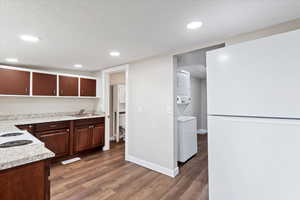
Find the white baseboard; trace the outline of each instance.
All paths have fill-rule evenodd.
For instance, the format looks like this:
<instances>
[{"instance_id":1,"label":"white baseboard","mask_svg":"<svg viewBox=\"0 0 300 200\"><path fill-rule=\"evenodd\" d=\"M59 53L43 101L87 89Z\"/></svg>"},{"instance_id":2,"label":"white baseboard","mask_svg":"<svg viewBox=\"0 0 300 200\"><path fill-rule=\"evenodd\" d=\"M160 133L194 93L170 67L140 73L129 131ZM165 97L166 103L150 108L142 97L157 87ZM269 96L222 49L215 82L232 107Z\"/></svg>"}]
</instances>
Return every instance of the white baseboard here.
<instances>
[{"instance_id":1,"label":"white baseboard","mask_svg":"<svg viewBox=\"0 0 300 200\"><path fill-rule=\"evenodd\" d=\"M77 157L67 160L62 161L61 163L64 165L70 164L81 160L81 158L80 157Z\"/></svg>"},{"instance_id":2,"label":"white baseboard","mask_svg":"<svg viewBox=\"0 0 300 200\"><path fill-rule=\"evenodd\" d=\"M198 129L197 131L197 135L198 134L204 135L207 134L207 130L205 129Z\"/></svg>"},{"instance_id":3,"label":"white baseboard","mask_svg":"<svg viewBox=\"0 0 300 200\"><path fill-rule=\"evenodd\" d=\"M174 178L174 177L178 175L179 171L179 168L177 167L174 169L169 169L161 166L154 163L137 158L133 156L127 155L126 158L127 161L132 162L136 164L152 170L166 175Z\"/></svg>"},{"instance_id":4,"label":"white baseboard","mask_svg":"<svg viewBox=\"0 0 300 200\"><path fill-rule=\"evenodd\" d=\"M116 140L116 136L111 136L110 139L110 141L115 141Z\"/></svg>"},{"instance_id":5,"label":"white baseboard","mask_svg":"<svg viewBox=\"0 0 300 200\"><path fill-rule=\"evenodd\" d=\"M109 147L106 145L105 145L102 150L105 151L109 150Z\"/></svg>"},{"instance_id":6,"label":"white baseboard","mask_svg":"<svg viewBox=\"0 0 300 200\"><path fill-rule=\"evenodd\" d=\"M116 136L111 136L110 139L110 141L116 141ZM123 135L120 135L120 139L126 138L125 137L124 133Z\"/></svg>"}]
</instances>

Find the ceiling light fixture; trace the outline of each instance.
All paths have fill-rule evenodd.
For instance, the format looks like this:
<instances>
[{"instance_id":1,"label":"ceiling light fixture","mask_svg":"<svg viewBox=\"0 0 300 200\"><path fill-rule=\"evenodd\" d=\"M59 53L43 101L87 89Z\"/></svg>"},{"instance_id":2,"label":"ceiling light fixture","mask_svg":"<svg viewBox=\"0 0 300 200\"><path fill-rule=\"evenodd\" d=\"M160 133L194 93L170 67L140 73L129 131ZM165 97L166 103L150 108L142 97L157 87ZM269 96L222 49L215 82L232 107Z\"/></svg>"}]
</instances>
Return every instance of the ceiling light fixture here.
<instances>
[{"instance_id":1,"label":"ceiling light fixture","mask_svg":"<svg viewBox=\"0 0 300 200\"><path fill-rule=\"evenodd\" d=\"M18 59L16 58L7 58L5 59L7 62L16 63L18 62Z\"/></svg>"},{"instance_id":2,"label":"ceiling light fixture","mask_svg":"<svg viewBox=\"0 0 300 200\"><path fill-rule=\"evenodd\" d=\"M110 51L110 56L115 57L116 57L120 56L120 52L116 51L112 51L111 53Z\"/></svg>"},{"instance_id":3,"label":"ceiling light fixture","mask_svg":"<svg viewBox=\"0 0 300 200\"><path fill-rule=\"evenodd\" d=\"M194 30L199 28L202 27L203 23L200 21L194 21L187 24L187 29Z\"/></svg>"},{"instance_id":4,"label":"ceiling light fixture","mask_svg":"<svg viewBox=\"0 0 300 200\"><path fill-rule=\"evenodd\" d=\"M74 64L74 67L77 68L81 68L84 67L80 64Z\"/></svg>"},{"instance_id":5,"label":"ceiling light fixture","mask_svg":"<svg viewBox=\"0 0 300 200\"><path fill-rule=\"evenodd\" d=\"M40 39L38 37L30 35L21 35L20 38L21 39L24 41L29 42L35 43L40 41Z\"/></svg>"}]
</instances>

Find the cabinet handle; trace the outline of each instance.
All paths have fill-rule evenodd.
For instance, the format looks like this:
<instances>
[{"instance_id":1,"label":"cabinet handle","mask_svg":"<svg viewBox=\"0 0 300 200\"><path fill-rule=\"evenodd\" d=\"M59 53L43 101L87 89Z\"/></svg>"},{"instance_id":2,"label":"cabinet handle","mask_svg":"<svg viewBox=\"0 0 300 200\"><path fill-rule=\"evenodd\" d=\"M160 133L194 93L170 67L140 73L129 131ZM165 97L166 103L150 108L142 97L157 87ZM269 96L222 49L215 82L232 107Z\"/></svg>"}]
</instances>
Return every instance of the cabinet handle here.
<instances>
[{"instance_id":1,"label":"cabinet handle","mask_svg":"<svg viewBox=\"0 0 300 200\"><path fill-rule=\"evenodd\" d=\"M54 88L53 92L54 96L56 94L56 90Z\"/></svg>"},{"instance_id":2,"label":"cabinet handle","mask_svg":"<svg viewBox=\"0 0 300 200\"><path fill-rule=\"evenodd\" d=\"M28 92L28 88L25 88L25 92Z\"/></svg>"},{"instance_id":3,"label":"cabinet handle","mask_svg":"<svg viewBox=\"0 0 300 200\"><path fill-rule=\"evenodd\" d=\"M67 129L67 133L68 132L71 130Z\"/></svg>"},{"instance_id":4,"label":"cabinet handle","mask_svg":"<svg viewBox=\"0 0 300 200\"><path fill-rule=\"evenodd\" d=\"M63 90L61 90L61 94L63 94Z\"/></svg>"},{"instance_id":5,"label":"cabinet handle","mask_svg":"<svg viewBox=\"0 0 300 200\"><path fill-rule=\"evenodd\" d=\"M50 125L51 128L53 128L57 126L58 125Z\"/></svg>"},{"instance_id":6,"label":"cabinet handle","mask_svg":"<svg viewBox=\"0 0 300 200\"><path fill-rule=\"evenodd\" d=\"M93 126L89 126L90 129L95 127Z\"/></svg>"}]
</instances>

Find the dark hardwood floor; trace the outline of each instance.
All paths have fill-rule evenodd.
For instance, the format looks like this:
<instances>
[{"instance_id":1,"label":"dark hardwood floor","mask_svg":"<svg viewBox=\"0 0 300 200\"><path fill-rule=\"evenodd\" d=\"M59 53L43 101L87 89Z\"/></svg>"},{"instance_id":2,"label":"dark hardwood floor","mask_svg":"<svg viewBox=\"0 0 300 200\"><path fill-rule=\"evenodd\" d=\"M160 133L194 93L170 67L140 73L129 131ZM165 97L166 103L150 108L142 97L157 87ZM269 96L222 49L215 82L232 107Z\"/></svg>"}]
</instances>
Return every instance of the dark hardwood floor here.
<instances>
[{"instance_id":1,"label":"dark hardwood floor","mask_svg":"<svg viewBox=\"0 0 300 200\"><path fill-rule=\"evenodd\" d=\"M143 200L143 199L150 200L174 200L178 199L183 200L208 200L208 175L207 136L198 136L198 154L186 163L180 166L180 174L175 178L171 178L131 163L124 160L124 144L113 144L111 151L92 153L83 157L81 161L66 165L56 165L51 167L51 200Z\"/></svg>"}]
</instances>

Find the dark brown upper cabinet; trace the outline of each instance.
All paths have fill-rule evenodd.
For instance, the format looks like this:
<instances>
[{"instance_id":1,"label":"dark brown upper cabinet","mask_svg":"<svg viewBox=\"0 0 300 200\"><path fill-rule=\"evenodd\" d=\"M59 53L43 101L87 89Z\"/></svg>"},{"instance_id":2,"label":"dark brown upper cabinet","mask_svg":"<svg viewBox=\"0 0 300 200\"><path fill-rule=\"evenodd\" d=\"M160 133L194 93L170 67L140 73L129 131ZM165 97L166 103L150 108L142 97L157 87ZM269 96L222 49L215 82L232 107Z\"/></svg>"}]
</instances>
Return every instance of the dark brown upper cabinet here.
<instances>
[{"instance_id":1,"label":"dark brown upper cabinet","mask_svg":"<svg viewBox=\"0 0 300 200\"><path fill-rule=\"evenodd\" d=\"M63 76L59 76L59 96L78 96L78 78L76 77Z\"/></svg>"},{"instance_id":2,"label":"dark brown upper cabinet","mask_svg":"<svg viewBox=\"0 0 300 200\"><path fill-rule=\"evenodd\" d=\"M94 79L81 78L80 81L80 96L88 96L95 97L96 95L96 80Z\"/></svg>"},{"instance_id":3,"label":"dark brown upper cabinet","mask_svg":"<svg viewBox=\"0 0 300 200\"><path fill-rule=\"evenodd\" d=\"M1 67L0 72L0 94L9 95L29 95L30 93L30 72L22 71L7 69L2 69Z\"/></svg>"},{"instance_id":4,"label":"dark brown upper cabinet","mask_svg":"<svg viewBox=\"0 0 300 200\"><path fill-rule=\"evenodd\" d=\"M41 73L37 73L33 72L32 77L32 93L33 95L50 96L56 96L57 94L57 75L47 74Z\"/></svg>"}]
</instances>

